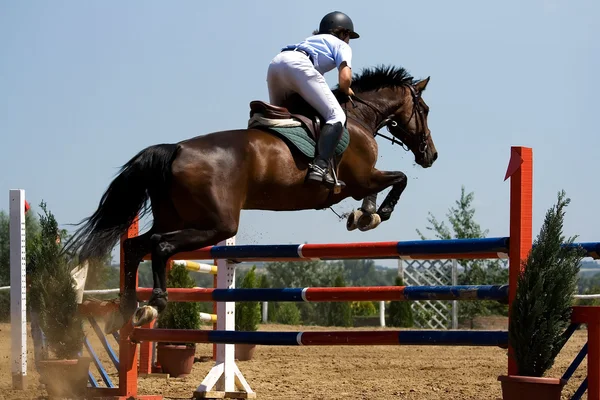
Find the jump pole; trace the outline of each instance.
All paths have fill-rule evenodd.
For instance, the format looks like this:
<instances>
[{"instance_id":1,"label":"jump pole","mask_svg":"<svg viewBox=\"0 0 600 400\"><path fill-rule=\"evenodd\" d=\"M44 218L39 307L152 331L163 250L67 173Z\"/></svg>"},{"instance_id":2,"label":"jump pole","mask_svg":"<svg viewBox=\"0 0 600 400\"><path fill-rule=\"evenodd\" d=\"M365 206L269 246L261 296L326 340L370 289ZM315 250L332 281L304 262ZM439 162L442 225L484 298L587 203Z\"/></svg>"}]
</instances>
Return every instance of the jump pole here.
<instances>
[{"instance_id":1,"label":"jump pole","mask_svg":"<svg viewBox=\"0 0 600 400\"><path fill-rule=\"evenodd\" d=\"M21 189L11 189L9 193L9 201L10 229L9 237L10 249L10 286L11 332L11 359L12 387L16 390L27 390L26 378L27 374L27 337L26 314L26 241L25 218L25 191Z\"/></svg>"}]
</instances>

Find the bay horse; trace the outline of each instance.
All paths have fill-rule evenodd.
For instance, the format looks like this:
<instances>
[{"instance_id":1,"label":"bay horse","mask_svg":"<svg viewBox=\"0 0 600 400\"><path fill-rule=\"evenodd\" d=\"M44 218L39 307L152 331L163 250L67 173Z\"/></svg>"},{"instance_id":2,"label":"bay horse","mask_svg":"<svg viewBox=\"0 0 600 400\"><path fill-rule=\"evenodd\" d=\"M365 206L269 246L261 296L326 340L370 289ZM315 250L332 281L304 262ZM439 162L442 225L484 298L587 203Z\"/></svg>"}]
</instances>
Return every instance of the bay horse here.
<instances>
[{"instance_id":1,"label":"bay horse","mask_svg":"<svg viewBox=\"0 0 600 400\"><path fill-rule=\"evenodd\" d=\"M179 142L153 145L142 150L125 164L104 193L95 212L83 221L64 248L79 252L79 261L107 256L136 217L152 210L153 224L147 232L124 241L124 255L125 283L116 320L104 329L109 333L121 328L129 319L136 327L154 320L167 305L166 266L169 258L182 251L190 251L210 246L237 234L241 209L289 211L327 208L349 197L362 201L362 207L349 215L347 229L368 230L389 219L407 183L407 175L398 171L381 171L374 168L379 154L375 136L385 126L393 136L392 140L411 150L418 165L429 168L438 157L427 123L429 108L421 96L430 79L416 81L404 68L380 66L366 69L353 77L352 88L356 96L350 99L335 88L334 92L346 111L350 140L337 165L337 176L346 184L338 194L325 187L305 184L308 163L313 161L293 150L279 137L265 129L240 129L209 133ZM138 265L147 254L151 254L154 290L148 304L136 310L135 282ZM377 210L376 205L377 193L390 187L390 191ZM291 98L287 109L292 110L298 99Z\"/></svg>"}]
</instances>

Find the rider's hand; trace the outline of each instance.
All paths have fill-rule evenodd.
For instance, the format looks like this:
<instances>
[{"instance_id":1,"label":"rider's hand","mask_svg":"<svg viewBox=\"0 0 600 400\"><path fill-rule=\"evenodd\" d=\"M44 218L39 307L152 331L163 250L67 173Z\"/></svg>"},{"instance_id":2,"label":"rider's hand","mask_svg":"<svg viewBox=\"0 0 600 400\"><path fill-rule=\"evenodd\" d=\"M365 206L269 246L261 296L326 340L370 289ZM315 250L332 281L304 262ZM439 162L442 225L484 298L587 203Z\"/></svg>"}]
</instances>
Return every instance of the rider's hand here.
<instances>
[{"instance_id":1,"label":"rider's hand","mask_svg":"<svg viewBox=\"0 0 600 400\"><path fill-rule=\"evenodd\" d=\"M350 88L348 88L348 90L346 94L350 97L354 97L355 95L352 89Z\"/></svg>"}]
</instances>

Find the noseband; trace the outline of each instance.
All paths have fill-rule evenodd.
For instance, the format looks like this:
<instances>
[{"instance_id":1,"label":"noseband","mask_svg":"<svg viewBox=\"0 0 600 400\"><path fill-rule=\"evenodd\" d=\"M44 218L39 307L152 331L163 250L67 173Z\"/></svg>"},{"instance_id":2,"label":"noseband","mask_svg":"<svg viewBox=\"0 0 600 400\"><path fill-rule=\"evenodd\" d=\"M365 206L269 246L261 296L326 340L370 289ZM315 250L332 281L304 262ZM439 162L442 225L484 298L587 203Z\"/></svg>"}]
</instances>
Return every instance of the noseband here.
<instances>
[{"instance_id":1,"label":"noseband","mask_svg":"<svg viewBox=\"0 0 600 400\"><path fill-rule=\"evenodd\" d=\"M394 119L394 115L385 116L378 108L366 101L355 95L353 97L356 101L365 105L384 118L376 127L373 136L380 136L388 140L394 144L398 144L406 151L410 150L408 146L402 141L394 131L399 131L407 137L414 134L406 129L406 127L402 126ZM430 138L425 129L425 124L423 120L424 116L424 111L419 101L420 97L412 85L407 86L410 90L413 102L413 108L409 119L406 125L410 123L413 117L417 116L416 121L417 132L420 132L421 140L419 144L419 153L425 153L428 148L427 140ZM389 137L378 132L384 125L393 136ZM348 116L362 125L366 128L365 124L361 121L354 117ZM350 99L355 109L357 107L351 96Z\"/></svg>"}]
</instances>

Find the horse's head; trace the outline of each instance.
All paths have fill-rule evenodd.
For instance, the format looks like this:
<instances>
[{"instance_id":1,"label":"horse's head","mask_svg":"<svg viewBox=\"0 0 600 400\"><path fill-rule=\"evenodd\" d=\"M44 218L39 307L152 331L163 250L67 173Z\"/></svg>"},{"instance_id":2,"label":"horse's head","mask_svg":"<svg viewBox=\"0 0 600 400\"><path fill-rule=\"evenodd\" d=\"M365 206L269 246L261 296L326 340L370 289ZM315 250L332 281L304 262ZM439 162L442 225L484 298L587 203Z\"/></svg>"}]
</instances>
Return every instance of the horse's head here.
<instances>
[{"instance_id":1,"label":"horse's head","mask_svg":"<svg viewBox=\"0 0 600 400\"><path fill-rule=\"evenodd\" d=\"M358 111L357 118L364 124L371 125L376 132L383 127L387 127L390 133L395 137L394 142L400 141L405 149L410 149L415 157L415 162L425 168L429 167L434 163L438 156L427 122L429 107L422 98L422 94L429 82L429 78L416 82L403 68L387 67L379 67L372 69L367 69L360 75L355 77L352 87L357 95L356 100L368 107L363 107Z\"/></svg>"},{"instance_id":2,"label":"horse's head","mask_svg":"<svg viewBox=\"0 0 600 400\"><path fill-rule=\"evenodd\" d=\"M411 150L415 157L415 161L424 168L430 167L434 163L438 156L427 122L429 108L422 97L422 93L425 89L430 79L429 77L412 85L401 86L394 90L401 93L402 100L400 105L393 113L390 121L387 125L388 129L391 134L402 142Z\"/></svg>"}]
</instances>

